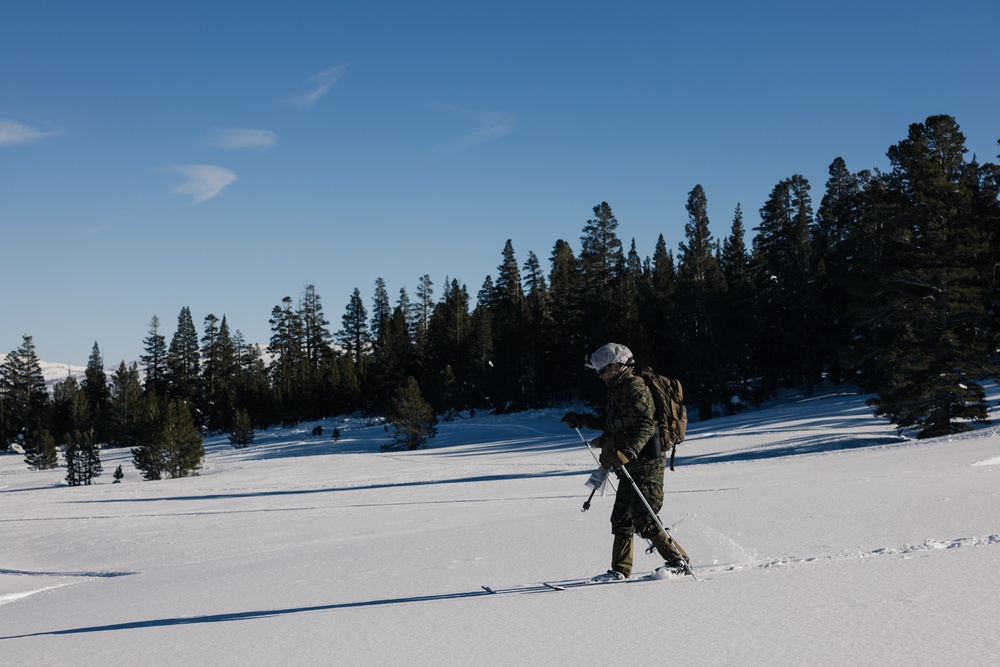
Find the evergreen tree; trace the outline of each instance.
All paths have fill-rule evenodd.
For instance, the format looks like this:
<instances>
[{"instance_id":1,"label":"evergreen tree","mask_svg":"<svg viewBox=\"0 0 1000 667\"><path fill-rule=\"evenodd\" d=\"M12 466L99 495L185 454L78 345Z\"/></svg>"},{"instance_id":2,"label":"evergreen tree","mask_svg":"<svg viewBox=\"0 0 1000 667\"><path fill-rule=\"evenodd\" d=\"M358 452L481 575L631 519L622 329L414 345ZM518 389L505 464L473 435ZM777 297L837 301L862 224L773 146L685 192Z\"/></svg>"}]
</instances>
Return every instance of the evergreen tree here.
<instances>
[{"instance_id":1,"label":"evergreen tree","mask_svg":"<svg viewBox=\"0 0 1000 667\"><path fill-rule=\"evenodd\" d=\"M31 432L24 438L23 445L25 452L25 462L31 470L44 470L58 468L58 450L56 441L52 434L46 429Z\"/></svg>"},{"instance_id":2,"label":"evergreen tree","mask_svg":"<svg viewBox=\"0 0 1000 667\"><path fill-rule=\"evenodd\" d=\"M640 296L644 289L646 278L643 274L642 264L633 239L629 251L616 274L613 284L613 297L615 305L614 317L610 318L609 339L617 341L627 341L633 352L643 357L648 353L649 346L645 338L645 331L640 318Z\"/></svg>"},{"instance_id":3,"label":"evergreen tree","mask_svg":"<svg viewBox=\"0 0 1000 667\"><path fill-rule=\"evenodd\" d=\"M551 323L544 336L551 341L552 357L549 373L553 394L568 399L577 398L580 384L579 378L582 357L589 352L583 324L584 312L581 300L582 276L580 265L569 244L563 240L557 240L550 256L549 290L551 305Z\"/></svg>"},{"instance_id":4,"label":"evergreen tree","mask_svg":"<svg viewBox=\"0 0 1000 667\"><path fill-rule=\"evenodd\" d=\"M764 389L769 393L786 384L803 385L810 391L820 380L820 366L813 336L816 302L812 289L815 282L811 269L814 264L811 253L810 229L812 214L809 181L796 174L775 186L768 200L760 210L761 222L753 242L753 259L755 292L758 296L756 337L755 346L759 363L763 371Z\"/></svg>"},{"instance_id":5,"label":"evergreen tree","mask_svg":"<svg viewBox=\"0 0 1000 667\"><path fill-rule=\"evenodd\" d=\"M163 406L152 396L147 402L146 426L140 445L132 451L134 464L146 480L158 480L165 476L176 478L197 474L204 458L203 439L194 423L190 409L185 402L169 398Z\"/></svg>"},{"instance_id":6,"label":"evergreen tree","mask_svg":"<svg viewBox=\"0 0 1000 667\"><path fill-rule=\"evenodd\" d=\"M407 375L413 365L413 354L406 314L401 308L396 307L386 325L381 339L374 347L371 363L367 371L366 407L373 412L382 412L388 405L396 389Z\"/></svg>"},{"instance_id":7,"label":"evergreen tree","mask_svg":"<svg viewBox=\"0 0 1000 667\"><path fill-rule=\"evenodd\" d=\"M183 307L179 313L177 329L168 348L166 358L166 382L167 394L176 399L190 402L199 405L200 361L200 349L198 336L189 307Z\"/></svg>"},{"instance_id":8,"label":"evergreen tree","mask_svg":"<svg viewBox=\"0 0 1000 667\"><path fill-rule=\"evenodd\" d=\"M88 429L84 432L74 431L67 440L64 455L66 461L67 473L65 480L69 486L90 485L93 479L101 475L103 471L93 429Z\"/></svg>"},{"instance_id":9,"label":"evergreen tree","mask_svg":"<svg viewBox=\"0 0 1000 667\"><path fill-rule=\"evenodd\" d=\"M700 420L711 419L714 405L727 400L725 382L720 362L720 332L723 309L724 279L717 257L718 246L710 232L707 211L707 198L701 185L697 185L689 194L687 206L689 221L685 226L685 242L681 243L677 272L678 297L679 303L677 319L680 342L678 373L685 388L686 397L698 405Z\"/></svg>"},{"instance_id":10,"label":"evergreen tree","mask_svg":"<svg viewBox=\"0 0 1000 667\"><path fill-rule=\"evenodd\" d=\"M133 447L137 445L138 436L142 428L142 407L143 395L137 366L133 362L132 366L126 366L122 360L111 380L109 406L109 423L110 431L109 444L113 447Z\"/></svg>"},{"instance_id":11,"label":"evergreen tree","mask_svg":"<svg viewBox=\"0 0 1000 667\"><path fill-rule=\"evenodd\" d=\"M649 360L652 366L669 375L675 372L680 356L677 352L680 346L680 340L677 318L677 285L675 261L672 253L668 251L662 234L659 234L650 264L648 283L649 293L646 298L646 313L645 317L650 343Z\"/></svg>"},{"instance_id":12,"label":"evergreen tree","mask_svg":"<svg viewBox=\"0 0 1000 667\"><path fill-rule=\"evenodd\" d=\"M409 376L397 389L392 399L387 416L387 421L393 428L391 444L384 448L390 450L402 449L411 450L419 448L430 438L436 435L436 418L430 404L424 399L415 377Z\"/></svg>"},{"instance_id":13,"label":"evergreen tree","mask_svg":"<svg viewBox=\"0 0 1000 667\"><path fill-rule=\"evenodd\" d=\"M102 355L98 343L95 341L89 358L81 388L87 397L90 410L89 427L94 430L94 436L97 442L106 442L108 435L109 390Z\"/></svg>"},{"instance_id":14,"label":"evergreen tree","mask_svg":"<svg viewBox=\"0 0 1000 667\"><path fill-rule=\"evenodd\" d=\"M728 238L724 239L719 257L719 264L725 284L725 290L720 325L720 364L723 376L724 392L729 399L723 403L728 414L738 409L738 404L732 402L731 398L738 396L745 401L755 404L758 398L751 380L756 374L751 363L750 340L749 334L753 325L754 292L751 271L751 261L746 245L742 209L737 204Z\"/></svg>"},{"instance_id":15,"label":"evergreen tree","mask_svg":"<svg viewBox=\"0 0 1000 667\"><path fill-rule=\"evenodd\" d=\"M161 404L168 399L160 399L155 393L149 392L145 396L141 406L141 428L137 436L137 446L131 449L134 466L146 481L153 481L162 479L166 470L166 449L164 443L164 433L162 412Z\"/></svg>"},{"instance_id":16,"label":"evergreen tree","mask_svg":"<svg viewBox=\"0 0 1000 667\"><path fill-rule=\"evenodd\" d=\"M878 264L866 265L864 252L851 241L861 240L864 185L870 178L869 172L851 174L842 158L838 157L831 163L825 192L818 210L812 238L814 265L812 269L815 279L814 292L818 301L815 334L820 356L827 362L827 373L832 382L837 383L850 375L854 365L851 360L855 355L851 350L865 341L852 336L852 313L857 311L860 304L851 295L851 291L858 291L861 284L871 285L869 278L859 278L859 274L869 276L878 271ZM851 279L861 280L857 288L851 289Z\"/></svg>"},{"instance_id":17,"label":"evergreen tree","mask_svg":"<svg viewBox=\"0 0 1000 667\"><path fill-rule=\"evenodd\" d=\"M0 368L0 401L3 405L4 423L0 425L3 429L0 438L5 441L21 440L26 450L35 446L37 437L41 436L44 428L48 423L51 404L32 336L23 335L21 347L9 353ZM42 464L46 464L51 460L47 453Z\"/></svg>"},{"instance_id":18,"label":"evergreen tree","mask_svg":"<svg viewBox=\"0 0 1000 667\"><path fill-rule=\"evenodd\" d=\"M333 338L329 330L329 322L325 317L320 296L316 291L314 285L308 284L300 302L299 315L303 330L303 339L305 352L310 368L314 370L318 369L326 358L330 356L332 352L331 345Z\"/></svg>"},{"instance_id":19,"label":"evergreen tree","mask_svg":"<svg viewBox=\"0 0 1000 667\"><path fill-rule=\"evenodd\" d=\"M441 301L436 305L429 324L426 360L427 374L431 387L428 391L428 399L439 412L453 411L467 406L477 398L469 393L470 386L475 380L475 365L472 358L472 325L470 313L470 298L466 287L456 279L446 280Z\"/></svg>"},{"instance_id":20,"label":"evergreen tree","mask_svg":"<svg viewBox=\"0 0 1000 667\"><path fill-rule=\"evenodd\" d=\"M434 291L432 282L429 275L425 274L420 279L415 293L416 301L411 305L410 321L412 336L421 355L426 347L428 329L434 305L433 298Z\"/></svg>"},{"instance_id":21,"label":"evergreen tree","mask_svg":"<svg viewBox=\"0 0 1000 667\"><path fill-rule=\"evenodd\" d=\"M531 372L527 365L524 335L524 311L525 303L519 269L511 240L508 239L502 253L503 259L498 268L498 276L493 286L493 293L490 303L492 318L494 375L491 392L496 408L505 411L516 406L522 409L525 405L525 383Z\"/></svg>"},{"instance_id":22,"label":"evergreen tree","mask_svg":"<svg viewBox=\"0 0 1000 667\"><path fill-rule=\"evenodd\" d=\"M524 286L525 298L523 327L525 344L526 363L528 371L526 379L527 404L541 404L553 398L549 379L553 373L552 358L555 351L553 347L555 342L546 335L552 328L552 300L540 261L535 252L529 251L524 267Z\"/></svg>"},{"instance_id":23,"label":"evergreen tree","mask_svg":"<svg viewBox=\"0 0 1000 667\"><path fill-rule=\"evenodd\" d=\"M363 304L359 289L355 287L342 319L342 328L337 335L338 340L348 352L352 354L356 366L361 366L363 356L368 349L371 342L367 319L367 312Z\"/></svg>"},{"instance_id":24,"label":"evergreen tree","mask_svg":"<svg viewBox=\"0 0 1000 667\"><path fill-rule=\"evenodd\" d=\"M611 340L614 334L614 324L619 308L615 296L613 283L624 264L622 244L616 233L618 222L608 204L604 202L593 208L594 218L588 220L585 226L580 255L582 312L589 314L580 324L583 329L586 349L591 350Z\"/></svg>"},{"instance_id":25,"label":"evergreen tree","mask_svg":"<svg viewBox=\"0 0 1000 667\"><path fill-rule=\"evenodd\" d=\"M228 436L231 446L235 448L244 448L251 444L255 437L252 421L247 411L241 408L236 411L232 422L232 426Z\"/></svg>"},{"instance_id":26,"label":"evergreen tree","mask_svg":"<svg viewBox=\"0 0 1000 667\"><path fill-rule=\"evenodd\" d=\"M287 296L282 299L283 306L275 306L270 321L272 333L268 349L273 358L270 368L272 396L280 423L291 426L306 418L308 411L302 399L307 391L310 368L304 342L304 331L300 314L293 306L292 298Z\"/></svg>"},{"instance_id":27,"label":"evergreen tree","mask_svg":"<svg viewBox=\"0 0 1000 667\"><path fill-rule=\"evenodd\" d=\"M992 334L993 314L986 309L991 298L989 277L994 272L992 252L998 190L983 193L979 164L965 161L965 138L953 117L940 115L910 126L907 138L887 151L893 169L884 177L884 224L887 229L887 243L878 280L870 288L880 297L879 307L868 314L871 323L891 335L890 344L876 352L880 381L875 412L903 428L916 427L918 437L933 437L969 429L968 421L986 421L985 393L979 379L996 376L995 340Z\"/></svg>"},{"instance_id":28,"label":"evergreen tree","mask_svg":"<svg viewBox=\"0 0 1000 667\"><path fill-rule=\"evenodd\" d=\"M53 390L51 428L57 443L66 443L74 432L90 429L92 412L87 395L81 388L75 377L68 375L64 381L56 383Z\"/></svg>"},{"instance_id":29,"label":"evergreen tree","mask_svg":"<svg viewBox=\"0 0 1000 667\"><path fill-rule=\"evenodd\" d=\"M161 396L166 394L167 364L167 346L165 337L160 333L160 320L155 314L150 321L149 335L144 340L144 354L140 358L145 370L145 389Z\"/></svg>"},{"instance_id":30,"label":"evergreen tree","mask_svg":"<svg viewBox=\"0 0 1000 667\"><path fill-rule=\"evenodd\" d=\"M376 278L375 293L373 298L370 328L372 339L377 343L382 337L392 314L392 309L390 303L385 281L382 277Z\"/></svg>"},{"instance_id":31,"label":"evergreen tree","mask_svg":"<svg viewBox=\"0 0 1000 667\"><path fill-rule=\"evenodd\" d=\"M493 392L494 374L494 316L492 311L495 289L491 275L487 275L481 288L477 295L477 303L471 318L470 342L472 365L470 377L470 387L479 398L479 405L489 405L494 403Z\"/></svg>"},{"instance_id":32,"label":"evergreen tree","mask_svg":"<svg viewBox=\"0 0 1000 667\"><path fill-rule=\"evenodd\" d=\"M205 326L201 344L202 368L201 378L202 384L201 394L204 398L204 411L206 424L211 430L224 431L229 427L234 403L237 379L239 368L236 350L225 315L220 321L214 314L210 314L204 319Z\"/></svg>"}]
</instances>

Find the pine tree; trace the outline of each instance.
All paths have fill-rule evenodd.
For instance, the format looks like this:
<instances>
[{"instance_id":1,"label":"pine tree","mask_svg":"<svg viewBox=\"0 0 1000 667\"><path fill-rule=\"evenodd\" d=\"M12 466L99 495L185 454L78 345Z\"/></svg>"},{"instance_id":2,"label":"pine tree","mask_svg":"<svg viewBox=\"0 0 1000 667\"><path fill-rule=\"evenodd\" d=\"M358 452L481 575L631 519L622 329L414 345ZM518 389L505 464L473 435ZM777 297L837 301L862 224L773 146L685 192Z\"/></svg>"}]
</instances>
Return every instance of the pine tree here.
<instances>
[{"instance_id":1,"label":"pine tree","mask_svg":"<svg viewBox=\"0 0 1000 667\"><path fill-rule=\"evenodd\" d=\"M204 398L204 411L207 428L217 431L223 431L228 428L234 404L238 370L238 362L234 345L225 316L220 320L212 313L205 318L205 326L201 344L202 369L201 378L201 394Z\"/></svg>"},{"instance_id":2,"label":"pine tree","mask_svg":"<svg viewBox=\"0 0 1000 667\"><path fill-rule=\"evenodd\" d=\"M21 346L7 355L6 359L0 367L0 402L4 407L4 416L3 431L0 436L5 441L16 439L22 441L26 451L42 444L36 441L48 423L51 404L32 336L24 335ZM47 452L39 462L44 466L51 462L51 456Z\"/></svg>"},{"instance_id":3,"label":"pine tree","mask_svg":"<svg viewBox=\"0 0 1000 667\"><path fill-rule=\"evenodd\" d=\"M280 422L290 427L306 417L308 412L302 400L307 391L310 368L304 342L304 330L300 314L294 307L292 298L287 296L282 299L282 306L275 306L270 320L272 335L269 343L268 350L272 357L270 368L272 399Z\"/></svg>"},{"instance_id":4,"label":"pine tree","mask_svg":"<svg viewBox=\"0 0 1000 667\"><path fill-rule=\"evenodd\" d=\"M508 238L502 253L502 261L498 268L498 276L493 286L493 294L489 302L492 319L494 373L490 391L496 408L506 411L516 406L523 408L525 404L525 381L531 374L526 358L524 323L525 302L518 265L511 240Z\"/></svg>"},{"instance_id":5,"label":"pine tree","mask_svg":"<svg viewBox=\"0 0 1000 667\"><path fill-rule=\"evenodd\" d=\"M809 182L799 174L778 183L760 212L761 222L753 242L753 264L755 291L758 297L756 311L758 318L755 346L758 361L763 372L764 389L768 394L784 384L803 385L810 391L820 380L820 368L813 339L816 302L812 289L813 283L810 226L812 222L812 213Z\"/></svg>"},{"instance_id":6,"label":"pine tree","mask_svg":"<svg viewBox=\"0 0 1000 667\"><path fill-rule=\"evenodd\" d=\"M528 404L541 404L553 397L552 390L548 381L554 371L551 363L554 352L554 341L545 335L552 329L552 299L540 261L535 252L529 251L524 267L524 286L525 298L523 331L526 345L526 361L529 372L526 389Z\"/></svg>"},{"instance_id":7,"label":"pine tree","mask_svg":"<svg viewBox=\"0 0 1000 667\"><path fill-rule=\"evenodd\" d=\"M990 301L995 227L998 189L981 181L979 164L965 161L965 138L953 117L940 115L910 126L907 138L887 151L893 169L885 175L882 208L887 241L880 274L870 289L879 297L879 306L868 313L869 322L889 336L887 346L877 351L879 374L878 398L872 401L878 415L886 416L901 428L917 427L917 437L933 437L970 429L968 421L986 421L985 393L979 379L996 376L995 341L991 331L994 315L986 309Z\"/></svg>"},{"instance_id":8,"label":"pine tree","mask_svg":"<svg viewBox=\"0 0 1000 667\"><path fill-rule=\"evenodd\" d=\"M161 396L166 394L167 362L167 346L165 337L160 333L160 320L155 314L150 321L149 335L144 340L144 354L140 358L145 370L145 389Z\"/></svg>"},{"instance_id":9,"label":"pine tree","mask_svg":"<svg viewBox=\"0 0 1000 667\"><path fill-rule=\"evenodd\" d=\"M581 323L586 349L591 350L610 341L615 333L614 322L619 313L613 286L613 282L624 265L624 256L621 242L616 233L618 222L608 204L603 202L593 208L594 218L588 220L585 226L580 255L581 279L581 304L583 312L590 314Z\"/></svg>"},{"instance_id":10,"label":"pine tree","mask_svg":"<svg viewBox=\"0 0 1000 667\"><path fill-rule=\"evenodd\" d=\"M168 398L162 406L153 396L147 402L146 425L140 445L132 450L134 464L146 480L159 480L165 476L176 478L197 474L205 455L202 437L194 423L190 409L185 402Z\"/></svg>"},{"instance_id":11,"label":"pine tree","mask_svg":"<svg viewBox=\"0 0 1000 667\"><path fill-rule=\"evenodd\" d=\"M391 443L384 448L390 450L402 449L411 450L419 448L430 438L436 435L436 418L430 404L424 399L417 382L415 378L409 375L397 390L393 396L386 419L393 428Z\"/></svg>"},{"instance_id":12,"label":"pine tree","mask_svg":"<svg viewBox=\"0 0 1000 667\"><path fill-rule=\"evenodd\" d=\"M110 431L109 444L113 447L135 447L142 427L141 421L143 393L136 364L127 367L123 360L112 378L109 393L109 421Z\"/></svg>"},{"instance_id":13,"label":"pine tree","mask_svg":"<svg viewBox=\"0 0 1000 667\"><path fill-rule=\"evenodd\" d=\"M661 369L667 374L675 371L680 356L678 352L680 341L677 320L677 291L676 268L673 254L668 251L662 233L655 244L649 272L649 293L647 297L646 325L650 340L649 362L654 368Z\"/></svg>"},{"instance_id":14,"label":"pine tree","mask_svg":"<svg viewBox=\"0 0 1000 667\"><path fill-rule=\"evenodd\" d=\"M725 393L730 398L737 396L748 403L756 403L758 398L751 380L756 374L751 363L750 338L753 322L754 295L751 271L751 261L746 245L742 210L739 203L735 210L729 236L724 239L719 257L719 263L725 284L720 331L720 363L724 379ZM723 404L727 413L731 413L739 409L739 404L727 399Z\"/></svg>"},{"instance_id":15,"label":"pine tree","mask_svg":"<svg viewBox=\"0 0 1000 667\"><path fill-rule=\"evenodd\" d=\"M466 406L475 399L468 390L475 376L471 342L472 328L470 312L470 298L466 287L457 280L446 278L442 298L436 305L429 324L428 335L428 348L425 361L426 373L430 386L426 397L439 412L453 411Z\"/></svg>"},{"instance_id":16,"label":"pine tree","mask_svg":"<svg viewBox=\"0 0 1000 667\"><path fill-rule=\"evenodd\" d=\"M179 313L177 329L171 340L166 357L166 378L167 395L177 399L187 401L197 405L199 401L200 365L200 349L198 337L189 308L184 306Z\"/></svg>"},{"instance_id":17,"label":"pine tree","mask_svg":"<svg viewBox=\"0 0 1000 667\"><path fill-rule=\"evenodd\" d=\"M24 439L23 444L25 452L25 462L31 470L46 470L58 467L58 450L56 441L52 434L46 429L30 432Z\"/></svg>"},{"instance_id":18,"label":"pine tree","mask_svg":"<svg viewBox=\"0 0 1000 667\"><path fill-rule=\"evenodd\" d=\"M87 395L81 388L75 377L68 375L66 379L55 384L53 391L51 427L57 443L66 443L74 431L87 430L91 424L92 411Z\"/></svg>"},{"instance_id":19,"label":"pine tree","mask_svg":"<svg viewBox=\"0 0 1000 667\"><path fill-rule=\"evenodd\" d=\"M813 271L815 278L814 292L818 301L815 334L821 357L827 362L827 373L831 381L836 383L854 374L854 348L865 343L852 334L852 313L857 312L860 304L851 294L851 280L860 280L860 284L871 284L867 277L880 270L877 264L866 266L865 255L852 241L861 239L864 184L871 179L869 171L851 174L842 158L838 157L830 164L825 192L817 211L812 241L814 262Z\"/></svg>"},{"instance_id":20,"label":"pine tree","mask_svg":"<svg viewBox=\"0 0 1000 667\"><path fill-rule=\"evenodd\" d=\"M195 424L189 408L179 401L168 404L166 430L168 453L168 472L172 478L188 477L196 474L201 469L205 454L202 437Z\"/></svg>"},{"instance_id":21,"label":"pine tree","mask_svg":"<svg viewBox=\"0 0 1000 667\"><path fill-rule=\"evenodd\" d=\"M568 243L563 240L557 240L550 256L549 290L551 301L551 323L544 336L551 341L552 357L549 373L553 394L569 400L578 397L581 360L589 351L583 325L584 313L581 301L582 279L580 264Z\"/></svg>"},{"instance_id":22,"label":"pine tree","mask_svg":"<svg viewBox=\"0 0 1000 667\"><path fill-rule=\"evenodd\" d=\"M372 363L368 366L367 375L366 408L374 412L381 412L387 407L395 390L411 370L414 364L413 348L410 338L406 314L401 308L397 307L387 322L380 342L375 345L372 357Z\"/></svg>"},{"instance_id":23,"label":"pine tree","mask_svg":"<svg viewBox=\"0 0 1000 667\"><path fill-rule=\"evenodd\" d=\"M302 333L305 352L310 368L314 370L318 369L326 358L330 356L332 352L331 345L333 338L329 330L329 322L324 315L321 297L317 292L314 285L310 284L306 287L299 306L299 318L302 324Z\"/></svg>"},{"instance_id":24,"label":"pine tree","mask_svg":"<svg viewBox=\"0 0 1000 667\"><path fill-rule=\"evenodd\" d=\"M255 435L252 421L247 411L241 408L236 411L232 421L232 426L228 436L230 444L234 448L245 448L253 442Z\"/></svg>"},{"instance_id":25,"label":"pine tree","mask_svg":"<svg viewBox=\"0 0 1000 667\"><path fill-rule=\"evenodd\" d=\"M376 345L382 337L387 326L392 313L389 297L384 278L379 277L376 279L375 290L372 306L370 329L372 338Z\"/></svg>"},{"instance_id":26,"label":"pine tree","mask_svg":"<svg viewBox=\"0 0 1000 667\"><path fill-rule=\"evenodd\" d=\"M696 185L689 195L687 206L689 221L685 226L685 242L681 243L677 269L678 303L677 326L680 338L678 373L684 385L686 398L698 404L700 420L711 419L714 405L726 400L724 374L720 365L721 319L723 312L724 278L717 258L718 246L709 229L710 224L707 212L707 198L701 185Z\"/></svg>"},{"instance_id":27,"label":"pine tree","mask_svg":"<svg viewBox=\"0 0 1000 667\"><path fill-rule=\"evenodd\" d=\"M64 455L66 461L67 473L65 480L69 486L90 485L93 479L101 475L103 471L93 429L88 429L84 432L74 431L67 440Z\"/></svg>"},{"instance_id":28,"label":"pine tree","mask_svg":"<svg viewBox=\"0 0 1000 667\"><path fill-rule=\"evenodd\" d=\"M434 291L432 282L429 275L425 274L420 279L415 293L416 301L411 305L412 310L410 314L411 334L418 350L422 354L426 346L428 329L434 305L433 298Z\"/></svg>"},{"instance_id":29,"label":"pine tree","mask_svg":"<svg viewBox=\"0 0 1000 667\"><path fill-rule=\"evenodd\" d=\"M161 404L167 400L159 398L155 393L149 392L144 397L141 407L141 428L137 436L137 446L131 449L134 466L146 481L153 481L162 479L166 470L166 449L164 445L164 435L163 420Z\"/></svg>"},{"instance_id":30,"label":"pine tree","mask_svg":"<svg viewBox=\"0 0 1000 667\"><path fill-rule=\"evenodd\" d=\"M368 349L371 341L367 319L367 313L362 300L359 289L355 287L342 319L342 328L337 335L338 340L353 357L356 366L361 366L363 356Z\"/></svg>"},{"instance_id":31,"label":"pine tree","mask_svg":"<svg viewBox=\"0 0 1000 667\"><path fill-rule=\"evenodd\" d=\"M98 343L95 341L89 358L81 388L87 397L90 410L90 414L87 426L94 430L94 436L98 442L106 442L108 434L108 409L109 394L106 373L104 367L103 358Z\"/></svg>"}]
</instances>

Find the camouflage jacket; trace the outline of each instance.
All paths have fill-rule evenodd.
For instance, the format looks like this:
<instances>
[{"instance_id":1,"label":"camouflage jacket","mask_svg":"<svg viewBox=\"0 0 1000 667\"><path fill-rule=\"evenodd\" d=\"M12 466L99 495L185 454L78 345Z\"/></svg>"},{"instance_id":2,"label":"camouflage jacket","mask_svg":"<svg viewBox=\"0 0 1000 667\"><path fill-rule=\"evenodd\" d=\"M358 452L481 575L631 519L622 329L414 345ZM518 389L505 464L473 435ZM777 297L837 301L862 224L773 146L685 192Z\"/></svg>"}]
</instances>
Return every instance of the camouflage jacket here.
<instances>
[{"instance_id":1,"label":"camouflage jacket","mask_svg":"<svg viewBox=\"0 0 1000 667\"><path fill-rule=\"evenodd\" d=\"M656 434L656 424L654 418L655 409L652 395L642 378L636 375L631 368L625 367L608 383L609 397L603 419L593 415L583 415L582 425L589 429L604 431L598 442L602 449L602 464L606 463L606 458L610 449L629 450L635 454L639 454L645 446Z\"/></svg>"}]
</instances>

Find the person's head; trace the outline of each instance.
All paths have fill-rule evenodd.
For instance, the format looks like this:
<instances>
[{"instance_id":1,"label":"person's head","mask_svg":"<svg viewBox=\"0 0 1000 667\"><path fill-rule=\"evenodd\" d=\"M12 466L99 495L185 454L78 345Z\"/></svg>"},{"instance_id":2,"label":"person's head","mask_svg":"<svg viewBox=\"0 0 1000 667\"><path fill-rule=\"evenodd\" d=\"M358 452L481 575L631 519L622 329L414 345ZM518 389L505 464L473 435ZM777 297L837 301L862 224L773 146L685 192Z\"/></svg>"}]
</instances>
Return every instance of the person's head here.
<instances>
[{"instance_id":1,"label":"person's head","mask_svg":"<svg viewBox=\"0 0 1000 667\"><path fill-rule=\"evenodd\" d=\"M608 343L586 357L585 364L588 368L594 369L602 380L606 383L616 376L623 367L631 366L633 362L633 356L631 352L626 346L616 343Z\"/></svg>"}]
</instances>

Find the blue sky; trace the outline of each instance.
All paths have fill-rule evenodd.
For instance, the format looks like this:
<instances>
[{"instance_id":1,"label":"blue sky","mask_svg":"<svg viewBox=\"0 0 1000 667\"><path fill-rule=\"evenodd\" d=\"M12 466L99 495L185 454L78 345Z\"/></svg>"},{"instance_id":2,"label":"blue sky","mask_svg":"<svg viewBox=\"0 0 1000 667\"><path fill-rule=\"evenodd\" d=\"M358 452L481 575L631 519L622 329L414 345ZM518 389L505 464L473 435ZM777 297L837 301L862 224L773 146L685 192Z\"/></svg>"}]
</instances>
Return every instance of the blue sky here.
<instances>
[{"instance_id":1,"label":"blue sky","mask_svg":"<svg viewBox=\"0 0 1000 667\"><path fill-rule=\"evenodd\" d=\"M189 306L199 332L211 312L249 340L267 343L270 311L285 295L296 299L313 283L335 331L353 289L359 288L369 310L376 278L384 277L394 303L401 287L413 294L420 276L430 274L438 297L446 277L457 278L475 295L487 274L495 275L505 241L511 239L520 264L534 251L545 265L558 238L579 249L581 231L596 204L609 202L626 245L634 238L640 256L650 256L659 233L674 252L683 238L687 195L697 183L705 188L714 236L726 237L738 202L750 228L759 222L758 210L778 182L796 173L808 177L818 207L830 163L840 155L852 171L887 166L885 151L906 136L908 125L940 112L955 116L980 161L996 161L1000 136L999 4L994 0L843 2L393 2L96 2L0 0L0 354L15 350L29 333L43 360L83 365L96 340L109 367L138 358L153 314L170 340L182 307Z\"/></svg>"}]
</instances>

